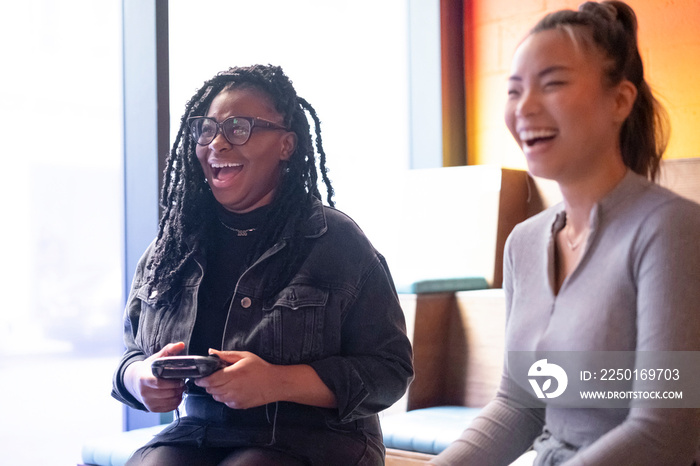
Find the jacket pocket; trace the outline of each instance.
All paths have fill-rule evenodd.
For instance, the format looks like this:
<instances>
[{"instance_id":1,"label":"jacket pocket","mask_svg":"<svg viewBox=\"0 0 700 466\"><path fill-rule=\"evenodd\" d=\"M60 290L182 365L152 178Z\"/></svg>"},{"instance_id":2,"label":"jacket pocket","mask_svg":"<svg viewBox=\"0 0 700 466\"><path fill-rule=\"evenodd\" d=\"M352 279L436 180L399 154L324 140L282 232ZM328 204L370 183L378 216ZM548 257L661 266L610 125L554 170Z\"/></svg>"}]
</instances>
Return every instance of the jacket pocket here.
<instances>
[{"instance_id":1,"label":"jacket pocket","mask_svg":"<svg viewBox=\"0 0 700 466\"><path fill-rule=\"evenodd\" d=\"M273 298L263 304L263 311L265 324L265 330L262 334L263 352L277 364L296 364L309 362L321 356L323 351L324 317L329 294L328 290L310 285L296 284L285 288Z\"/></svg>"},{"instance_id":2,"label":"jacket pocket","mask_svg":"<svg viewBox=\"0 0 700 466\"><path fill-rule=\"evenodd\" d=\"M148 285L143 285L137 292L135 298L130 306L138 306L138 325L135 340L137 344L148 357L160 349L156 348L159 324L161 319L161 313L156 310L155 305L155 300L148 295Z\"/></svg>"}]
</instances>

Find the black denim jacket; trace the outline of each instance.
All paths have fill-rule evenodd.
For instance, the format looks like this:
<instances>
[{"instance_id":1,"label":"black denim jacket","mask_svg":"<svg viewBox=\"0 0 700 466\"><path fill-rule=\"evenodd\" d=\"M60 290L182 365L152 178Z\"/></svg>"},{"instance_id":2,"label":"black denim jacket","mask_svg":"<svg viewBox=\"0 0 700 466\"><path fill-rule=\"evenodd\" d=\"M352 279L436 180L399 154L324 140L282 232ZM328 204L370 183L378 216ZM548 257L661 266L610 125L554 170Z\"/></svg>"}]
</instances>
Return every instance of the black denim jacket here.
<instances>
[{"instance_id":1,"label":"black denim jacket","mask_svg":"<svg viewBox=\"0 0 700 466\"><path fill-rule=\"evenodd\" d=\"M274 266L287 242L283 239L262 255L260 259L242 274L236 286L224 334L221 350L251 351L272 364L310 364L336 396L338 404L335 421L344 423L375 414L391 405L404 394L413 375L411 346L406 335L405 321L386 262L351 219L339 211L325 207L317 200L304 226L304 236L313 242L309 253L296 273L282 290L272 298L264 299L262 286L267 275L278 269ZM138 409L146 409L126 391L123 381L124 370L131 362L144 359L169 343L183 341L188 346L196 318L198 289L204 272L203 259L194 260L183 285L177 309L154 308L155 300L147 294L146 265L153 249L153 243L138 264L124 316L124 338L126 350L115 373L112 395L123 403Z\"/></svg>"}]
</instances>

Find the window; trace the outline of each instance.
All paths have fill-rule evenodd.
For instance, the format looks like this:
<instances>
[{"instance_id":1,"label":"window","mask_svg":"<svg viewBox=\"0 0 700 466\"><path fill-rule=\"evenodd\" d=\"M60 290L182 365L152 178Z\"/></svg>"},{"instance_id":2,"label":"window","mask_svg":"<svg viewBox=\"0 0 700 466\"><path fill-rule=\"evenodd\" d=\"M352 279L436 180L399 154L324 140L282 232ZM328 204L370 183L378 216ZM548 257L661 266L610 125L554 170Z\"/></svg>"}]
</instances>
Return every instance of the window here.
<instances>
[{"instance_id":1,"label":"window","mask_svg":"<svg viewBox=\"0 0 700 466\"><path fill-rule=\"evenodd\" d=\"M121 430L121 406L109 397L111 374L122 351L120 332L122 307L122 229L121 1L115 0L96 2L89 0L34 0L26 2L4 2L0 9L0 57L4 69L0 79L0 123L3 145L3 167L0 171L0 201L3 215L2 240L3 248L0 287L4 302L0 310L0 398L3 402L0 432L4 461L13 465L78 464L82 440L88 436ZM40 438L42 446L33 445Z\"/></svg>"}]
</instances>

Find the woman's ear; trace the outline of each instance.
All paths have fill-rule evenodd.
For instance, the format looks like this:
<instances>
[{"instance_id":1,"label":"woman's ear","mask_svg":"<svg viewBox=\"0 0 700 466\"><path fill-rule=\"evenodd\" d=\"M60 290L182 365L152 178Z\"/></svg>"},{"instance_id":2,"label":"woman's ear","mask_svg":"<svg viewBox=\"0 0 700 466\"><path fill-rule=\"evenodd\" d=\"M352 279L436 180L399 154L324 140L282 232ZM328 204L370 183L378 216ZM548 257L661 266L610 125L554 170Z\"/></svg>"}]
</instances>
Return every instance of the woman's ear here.
<instances>
[{"instance_id":1,"label":"woman's ear","mask_svg":"<svg viewBox=\"0 0 700 466\"><path fill-rule=\"evenodd\" d=\"M296 148L297 142L297 137L296 133L289 131L283 136L281 140L282 148L281 152L280 159L284 161L289 160Z\"/></svg>"},{"instance_id":2,"label":"woman's ear","mask_svg":"<svg viewBox=\"0 0 700 466\"><path fill-rule=\"evenodd\" d=\"M617 85L617 93L615 101L615 120L621 124L627 119L631 112L637 97L638 92L636 86L628 80L624 79Z\"/></svg>"}]
</instances>

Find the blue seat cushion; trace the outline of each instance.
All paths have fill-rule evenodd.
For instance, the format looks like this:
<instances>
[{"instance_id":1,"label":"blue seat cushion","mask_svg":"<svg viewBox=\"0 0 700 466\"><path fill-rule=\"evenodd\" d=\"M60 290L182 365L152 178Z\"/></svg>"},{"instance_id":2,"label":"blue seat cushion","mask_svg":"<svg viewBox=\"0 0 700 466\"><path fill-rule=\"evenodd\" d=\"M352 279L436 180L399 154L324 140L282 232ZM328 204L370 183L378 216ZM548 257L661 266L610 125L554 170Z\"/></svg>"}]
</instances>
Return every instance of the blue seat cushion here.
<instances>
[{"instance_id":1,"label":"blue seat cushion","mask_svg":"<svg viewBox=\"0 0 700 466\"><path fill-rule=\"evenodd\" d=\"M464 430L479 413L482 408L472 408L460 406L441 406L414 410L399 414L383 416L381 422L385 447L431 454L439 454L461 435Z\"/></svg>"},{"instance_id":2,"label":"blue seat cushion","mask_svg":"<svg viewBox=\"0 0 700 466\"><path fill-rule=\"evenodd\" d=\"M490 287L485 278L476 276L469 277L456 277L434 278L428 278L407 282L396 280L395 285L398 293L403 294L412 294L465 291L487 289Z\"/></svg>"},{"instance_id":3,"label":"blue seat cushion","mask_svg":"<svg viewBox=\"0 0 700 466\"><path fill-rule=\"evenodd\" d=\"M87 465L110 466L123 466L132 454L139 448L144 445L149 441L158 433L166 427L164 424L151 427L143 428L109 435L90 440L83 445L82 450L82 457L83 463Z\"/></svg>"}]
</instances>

